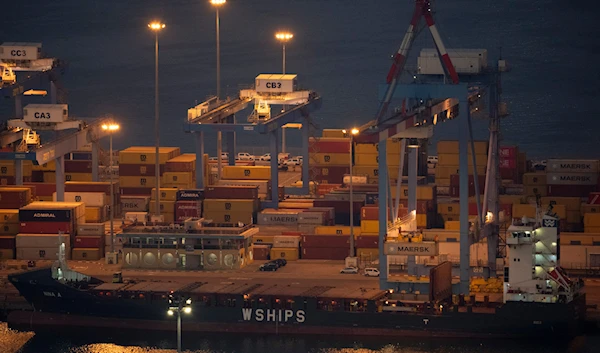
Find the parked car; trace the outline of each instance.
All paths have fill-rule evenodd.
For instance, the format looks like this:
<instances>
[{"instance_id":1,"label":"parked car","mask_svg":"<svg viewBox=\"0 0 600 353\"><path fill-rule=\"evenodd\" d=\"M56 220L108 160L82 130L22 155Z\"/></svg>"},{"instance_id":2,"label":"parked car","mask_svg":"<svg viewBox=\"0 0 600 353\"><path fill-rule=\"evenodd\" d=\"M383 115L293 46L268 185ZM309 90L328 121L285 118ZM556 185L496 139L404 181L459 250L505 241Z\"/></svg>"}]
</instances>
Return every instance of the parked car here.
<instances>
[{"instance_id":1,"label":"parked car","mask_svg":"<svg viewBox=\"0 0 600 353\"><path fill-rule=\"evenodd\" d=\"M358 268L354 267L345 267L347 268L343 268L340 272L342 274L357 274L358 272Z\"/></svg>"},{"instance_id":2,"label":"parked car","mask_svg":"<svg viewBox=\"0 0 600 353\"><path fill-rule=\"evenodd\" d=\"M297 157L292 158L285 161L284 164L288 166L297 166L302 165L303 161L303 159L301 156L297 156Z\"/></svg>"},{"instance_id":3,"label":"parked car","mask_svg":"<svg viewBox=\"0 0 600 353\"><path fill-rule=\"evenodd\" d=\"M279 267L276 263L272 262L268 262L266 263L261 265L259 268L260 271L277 271L277 270Z\"/></svg>"},{"instance_id":4,"label":"parked car","mask_svg":"<svg viewBox=\"0 0 600 353\"><path fill-rule=\"evenodd\" d=\"M271 156L270 153L267 153L259 157L259 160L262 161L269 161L271 160Z\"/></svg>"},{"instance_id":5,"label":"parked car","mask_svg":"<svg viewBox=\"0 0 600 353\"><path fill-rule=\"evenodd\" d=\"M255 156L248 154L250 153L243 152L241 152L237 154L237 160L248 161L253 161L255 160Z\"/></svg>"},{"instance_id":6,"label":"parked car","mask_svg":"<svg viewBox=\"0 0 600 353\"><path fill-rule=\"evenodd\" d=\"M379 277L380 273L380 272L378 269L374 268L365 268L364 273L365 276L372 277Z\"/></svg>"},{"instance_id":7,"label":"parked car","mask_svg":"<svg viewBox=\"0 0 600 353\"><path fill-rule=\"evenodd\" d=\"M280 267L286 266L287 262L285 259L281 258L273 260L271 262L275 263Z\"/></svg>"}]
</instances>

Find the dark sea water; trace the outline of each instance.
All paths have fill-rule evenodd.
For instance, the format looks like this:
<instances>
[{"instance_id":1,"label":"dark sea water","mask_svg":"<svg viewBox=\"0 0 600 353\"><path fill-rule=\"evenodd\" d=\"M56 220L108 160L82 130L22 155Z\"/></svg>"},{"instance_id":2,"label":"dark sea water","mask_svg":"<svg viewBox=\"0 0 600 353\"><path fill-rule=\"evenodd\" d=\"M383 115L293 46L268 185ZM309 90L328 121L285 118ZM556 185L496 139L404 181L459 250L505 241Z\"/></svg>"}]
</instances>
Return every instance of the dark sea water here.
<instances>
[{"instance_id":1,"label":"dark sea water","mask_svg":"<svg viewBox=\"0 0 600 353\"><path fill-rule=\"evenodd\" d=\"M153 18L161 18L168 26L160 37L161 120L161 144L181 147L186 152L193 151L192 138L181 131L187 109L215 92L215 44L214 11L205 0L19 0L3 2L0 24L0 41L42 42L47 54L69 61L69 68L63 82L68 91L71 116L92 117L110 113L120 119L123 129L115 141L116 148L152 144L154 108L154 37L145 25ZM595 1L533 0L435 0L434 4L439 30L447 48L488 48L490 61L499 56L499 48L514 70L503 77L504 95L512 115L502 122L504 144L517 144L531 157L600 158L599 115L598 105L600 74L600 31L596 21L600 5ZM384 82L390 63L390 57L400 45L411 15L413 0L230 0L221 11L222 91L232 96L241 84L251 84L258 73L280 72L281 48L272 36L277 29L288 28L296 35L288 46L287 71L298 73L300 85L316 90L323 96L323 108L313 114L322 128L338 128L355 126L370 120L377 110L377 85ZM354 342L331 339L297 339L278 337L209 337L184 335L184 347L204 352L356 352L461 352L568 352L583 347L595 352L600 343L599 338L584 338L565 346L536 341L458 341L422 340ZM174 337L139 337L61 332L35 336L22 353L110 353L128 351L119 346L86 346L95 343L114 343L124 346L175 348ZM434 140L455 139L458 133L456 124L448 123L436 128ZM237 141L253 153L266 144L261 136L243 135ZM431 38L425 29L415 41L411 65L420 48L433 46ZM13 109L11 100L1 100L2 119L11 117ZM486 122L476 121L476 138L487 138ZM214 153L214 136L207 136L207 151ZM289 143L299 145L298 137L289 132Z\"/></svg>"}]
</instances>

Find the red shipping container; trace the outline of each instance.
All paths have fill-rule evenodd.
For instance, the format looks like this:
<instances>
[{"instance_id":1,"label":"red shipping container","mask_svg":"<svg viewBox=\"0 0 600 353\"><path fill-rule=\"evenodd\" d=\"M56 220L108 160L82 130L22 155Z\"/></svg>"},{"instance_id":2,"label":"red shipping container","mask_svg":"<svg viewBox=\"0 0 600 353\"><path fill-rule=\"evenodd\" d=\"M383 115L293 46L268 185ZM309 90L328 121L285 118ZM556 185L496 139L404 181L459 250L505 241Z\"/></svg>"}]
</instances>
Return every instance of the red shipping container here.
<instances>
[{"instance_id":1,"label":"red shipping container","mask_svg":"<svg viewBox=\"0 0 600 353\"><path fill-rule=\"evenodd\" d=\"M103 192L107 195L110 195L111 188L110 187L110 182L65 182L65 192ZM113 181L113 192L118 195L119 185L118 181Z\"/></svg>"},{"instance_id":2,"label":"red shipping container","mask_svg":"<svg viewBox=\"0 0 600 353\"><path fill-rule=\"evenodd\" d=\"M0 249L13 249L16 247L16 243L15 236L0 236Z\"/></svg>"},{"instance_id":3,"label":"red shipping container","mask_svg":"<svg viewBox=\"0 0 600 353\"><path fill-rule=\"evenodd\" d=\"M286 231L282 232L282 235L285 236L298 236L302 235L302 232Z\"/></svg>"},{"instance_id":4,"label":"red shipping container","mask_svg":"<svg viewBox=\"0 0 600 353\"><path fill-rule=\"evenodd\" d=\"M350 153L350 138L321 138L317 139L311 138L309 140L309 153Z\"/></svg>"},{"instance_id":5,"label":"red shipping container","mask_svg":"<svg viewBox=\"0 0 600 353\"><path fill-rule=\"evenodd\" d=\"M353 187L353 192L360 193L369 193L378 192L378 185L376 184L354 184ZM349 189L349 187L346 188Z\"/></svg>"},{"instance_id":6,"label":"red shipping container","mask_svg":"<svg viewBox=\"0 0 600 353\"><path fill-rule=\"evenodd\" d=\"M79 160L65 160L64 163L64 169L65 173L91 173L92 171L92 163L91 161Z\"/></svg>"},{"instance_id":7,"label":"red shipping container","mask_svg":"<svg viewBox=\"0 0 600 353\"><path fill-rule=\"evenodd\" d=\"M204 195L205 199L258 199L258 186L209 186L204 189Z\"/></svg>"},{"instance_id":8,"label":"red shipping container","mask_svg":"<svg viewBox=\"0 0 600 353\"><path fill-rule=\"evenodd\" d=\"M502 169L516 169L517 165L517 161L513 159L504 159L500 158L499 161L499 168Z\"/></svg>"},{"instance_id":9,"label":"red shipping container","mask_svg":"<svg viewBox=\"0 0 600 353\"><path fill-rule=\"evenodd\" d=\"M499 149L499 155L500 159L511 159L515 161L516 161L518 153L518 147L516 146L500 146Z\"/></svg>"},{"instance_id":10,"label":"red shipping container","mask_svg":"<svg viewBox=\"0 0 600 353\"><path fill-rule=\"evenodd\" d=\"M81 236L79 235L75 237L74 246L74 248L104 248L104 243L105 237L103 236Z\"/></svg>"},{"instance_id":11,"label":"red shipping container","mask_svg":"<svg viewBox=\"0 0 600 353\"><path fill-rule=\"evenodd\" d=\"M151 194L152 187L148 187L144 188L142 187L123 187L125 188L120 188L120 194L122 195L135 196L139 195L140 196L150 196Z\"/></svg>"},{"instance_id":12,"label":"red shipping container","mask_svg":"<svg viewBox=\"0 0 600 353\"><path fill-rule=\"evenodd\" d=\"M591 192L597 191L598 187L595 185L548 185L548 196L565 197L588 197Z\"/></svg>"},{"instance_id":13,"label":"red shipping container","mask_svg":"<svg viewBox=\"0 0 600 353\"><path fill-rule=\"evenodd\" d=\"M0 208L7 209L19 208L29 203L30 200L27 195L31 193L26 190L20 190L13 188L2 188L0 191Z\"/></svg>"},{"instance_id":14,"label":"red shipping container","mask_svg":"<svg viewBox=\"0 0 600 353\"><path fill-rule=\"evenodd\" d=\"M375 236L358 236L355 241L355 244L356 248L378 248L379 246L379 237Z\"/></svg>"},{"instance_id":15,"label":"red shipping container","mask_svg":"<svg viewBox=\"0 0 600 353\"><path fill-rule=\"evenodd\" d=\"M420 214L424 214L428 212L432 212L437 210L437 204L432 200L417 200L417 213ZM400 200L399 204L404 208L406 209L408 206L408 200L403 199L405 200Z\"/></svg>"},{"instance_id":16,"label":"red shipping container","mask_svg":"<svg viewBox=\"0 0 600 353\"><path fill-rule=\"evenodd\" d=\"M344 175L349 174L349 167L343 166L323 166L321 167L311 167L309 171L310 180L325 182L329 184L342 184Z\"/></svg>"},{"instance_id":17,"label":"red shipping container","mask_svg":"<svg viewBox=\"0 0 600 353\"><path fill-rule=\"evenodd\" d=\"M253 256L254 260L268 260L269 258L271 246L267 245L253 245Z\"/></svg>"},{"instance_id":18,"label":"red shipping container","mask_svg":"<svg viewBox=\"0 0 600 353\"><path fill-rule=\"evenodd\" d=\"M450 176L450 186L460 186L460 175L456 174ZM485 184L485 175L478 175L478 181L480 186ZM470 186L474 185L474 175L468 175L468 182Z\"/></svg>"},{"instance_id":19,"label":"red shipping container","mask_svg":"<svg viewBox=\"0 0 600 353\"><path fill-rule=\"evenodd\" d=\"M600 192L590 192L588 196L588 204L596 204L594 205L600 204Z\"/></svg>"},{"instance_id":20,"label":"red shipping container","mask_svg":"<svg viewBox=\"0 0 600 353\"><path fill-rule=\"evenodd\" d=\"M20 233L33 234L57 234L60 232L67 234L73 233L71 231L75 231L75 227L72 222L20 222Z\"/></svg>"},{"instance_id":21,"label":"red shipping container","mask_svg":"<svg viewBox=\"0 0 600 353\"><path fill-rule=\"evenodd\" d=\"M196 161L184 162L172 162L168 161L165 165L165 171L168 172L195 172L195 167Z\"/></svg>"},{"instance_id":22,"label":"red shipping container","mask_svg":"<svg viewBox=\"0 0 600 353\"><path fill-rule=\"evenodd\" d=\"M55 191L56 193L56 184L54 183L24 183L24 185L29 186L34 186L36 191L36 195L39 196L43 196L47 197L52 196Z\"/></svg>"},{"instance_id":23,"label":"red shipping container","mask_svg":"<svg viewBox=\"0 0 600 353\"><path fill-rule=\"evenodd\" d=\"M200 218L202 214L202 201L178 201L175 205L175 220L178 222L182 222L189 218Z\"/></svg>"},{"instance_id":24,"label":"red shipping container","mask_svg":"<svg viewBox=\"0 0 600 353\"><path fill-rule=\"evenodd\" d=\"M361 208L361 220L378 220L379 218L379 208L378 206L374 206L370 205L372 206L366 206ZM398 210L398 217L403 217L407 215L408 213L408 209L404 207L400 207Z\"/></svg>"},{"instance_id":25,"label":"red shipping container","mask_svg":"<svg viewBox=\"0 0 600 353\"><path fill-rule=\"evenodd\" d=\"M349 236L339 235L303 235L301 239L302 243L302 247L332 248L343 247L349 247Z\"/></svg>"},{"instance_id":26,"label":"red shipping container","mask_svg":"<svg viewBox=\"0 0 600 353\"><path fill-rule=\"evenodd\" d=\"M334 190L341 187L343 185L341 184L318 184L317 187L317 195L321 196L327 194L333 190Z\"/></svg>"},{"instance_id":27,"label":"red shipping container","mask_svg":"<svg viewBox=\"0 0 600 353\"><path fill-rule=\"evenodd\" d=\"M337 214L341 213L345 213L349 214L350 210L350 205L349 201L341 200L332 200L316 199L314 202L314 207L334 207ZM364 201L353 201L353 209L354 213L359 213L361 208L364 206Z\"/></svg>"},{"instance_id":28,"label":"red shipping container","mask_svg":"<svg viewBox=\"0 0 600 353\"><path fill-rule=\"evenodd\" d=\"M350 251L349 247L325 248L312 247L308 248L302 248L301 259L312 259L335 260L343 260L349 256Z\"/></svg>"},{"instance_id":29,"label":"red shipping container","mask_svg":"<svg viewBox=\"0 0 600 353\"><path fill-rule=\"evenodd\" d=\"M511 180L515 182L515 183L519 183L518 182L519 173L517 169L511 169L501 168L499 169L500 175L502 180Z\"/></svg>"},{"instance_id":30,"label":"red shipping container","mask_svg":"<svg viewBox=\"0 0 600 353\"><path fill-rule=\"evenodd\" d=\"M119 164L119 176L156 176L155 170L156 172L155 165L139 164ZM162 176L165 170L165 164L160 164L159 169Z\"/></svg>"},{"instance_id":31,"label":"red shipping container","mask_svg":"<svg viewBox=\"0 0 600 353\"><path fill-rule=\"evenodd\" d=\"M0 179L0 185L15 185L16 183L15 177L13 176L5 176L1 178ZM31 179L33 179L29 176L24 176L23 178L23 182L31 182Z\"/></svg>"}]
</instances>

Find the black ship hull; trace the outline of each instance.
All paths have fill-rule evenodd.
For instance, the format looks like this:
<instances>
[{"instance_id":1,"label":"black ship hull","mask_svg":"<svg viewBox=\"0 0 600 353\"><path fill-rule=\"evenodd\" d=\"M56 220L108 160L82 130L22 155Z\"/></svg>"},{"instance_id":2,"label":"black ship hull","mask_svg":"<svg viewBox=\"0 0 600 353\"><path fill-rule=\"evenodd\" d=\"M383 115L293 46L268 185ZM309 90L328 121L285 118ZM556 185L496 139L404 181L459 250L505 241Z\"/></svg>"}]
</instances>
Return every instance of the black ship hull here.
<instances>
[{"instance_id":1,"label":"black ship hull","mask_svg":"<svg viewBox=\"0 0 600 353\"><path fill-rule=\"evenodd\" d=\"M182 314L184 331L277 334L376 336L487 337L526 337L546 335L569 338L577 334L581 329L585 313L585 298L583 295L568 304L551 304L511 302L492 310L478 311L478 308L461 308L432 313L364 311L360 312L319 310L306 305L283 309L277 309L245 307L239 302L226 306L209 306L193 305L191 314ZM60 326L171 331L175 329L174 318L167 315L167 305L161 296L146 295L144 299L118 296L99 296L88 290L84 290L60 283L52 278L50 269L41 269L12 276L8 278L33 307L34 312L20 311L9 313L8 322L10 328L34 330Z\"/></svg>"}]
</instances>

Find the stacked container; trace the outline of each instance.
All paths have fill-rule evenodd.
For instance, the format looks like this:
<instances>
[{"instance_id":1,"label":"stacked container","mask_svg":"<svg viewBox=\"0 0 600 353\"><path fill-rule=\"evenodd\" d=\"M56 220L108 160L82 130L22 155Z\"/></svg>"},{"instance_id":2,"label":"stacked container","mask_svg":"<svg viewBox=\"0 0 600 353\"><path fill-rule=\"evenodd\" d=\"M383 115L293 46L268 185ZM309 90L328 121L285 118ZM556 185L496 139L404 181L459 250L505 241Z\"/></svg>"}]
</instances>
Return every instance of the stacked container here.
<instances>
[{"instance_id":1,"label":"stacked container","mask_svg":"<svg viewBox=\"0 0 600 353\"><path fill-rule=\"evenodd\" d=\"M520 177L518 165L518 155L519 153L518 146L501 146L499 149L499 172L502 180L509 180L513 183L519 183Z\"/></svg>"},{"instance_id":2,"label":"stacked container","mask_svg":"<svg viewBox=\"0 0 600 353\"><path fill-rule=\"evenodd\" d=\"M334 223L342 225L350 225L350 205L349 201L341 200L332 200L318 199L314 201L314 207L327 207L325 208L333 207L335 210L335 216ZM360 212L361 208L365 205L365 201L353 201L353 219L355 227L360 225Z\"/></svg>"},{"instance_id":3,"label":"stacked container","mask_svg":"<svg viewBox=\"0 0 600 353\"><path fill-rule=\"evenodd\" d=\"M354 149L354 160L353 175L359 176L366 175L369 183L378 183L378 144L355 144ZM387 139L387 161L389 178L393 181L398 179L398 168L400 161L401 149L401 142L397 139ZM408 159L405 157L405 166L408 166ZM407 174L407 168L404 169L404 174Z\"/></svg>"},{"instance_id":4,"label":"stacked container","mask_svg":"<svg viewBox=\"0 0 600 353\"><path fill-rule=\"evenodd\" d=\"M170 188L190 189L195 187L196 183L196 154L182 154L167 161L165 165L165 170L162 179L162 186Z\"/></svg>"},{"instance_id":5,"label":"stacked container","mask_svg":"<svg viewBox=\"0 0 600 353\"><path fill-rule=\"evenodd\" d=\"M175 223L175 204L177 200L178 188L161 188L158 197L159 201L160 213L164 218L164 222L169 223ZM156 214L156 187L151 190L151 200L149 204L149 210L150 214Z\"/></svg>"},{"instance_id":6,"label":"stacked container","mask_svg":"<svg viewBox=\"0 0 600 353\"><path fill-rule=\"evenodd\" d=\"M222 167L222 180L242 180L246 181L251 180L259 180L266 181L271 179L271 170L270 166L228 166L226 165Z\"/></svg>"},{"instance_id":7,"label":"stacked container","mask_svg":"<svg viewBox=\"0 0 600 353\"><path fill-rule=\"evenodd\" d=\"M66 194L78 196L84 193L94 194L96 199L97 200L92 203L96 205L100 203L101 196L97 195L99 193L105 194L105 204L109 207L91 206L86 211L86 217L91 223L103 221L107 219L110 205L111 181L103 181L101 182L65 182L65 201L68 201ZM120 206L119 181L113 181L112 191L113 193L114 211L115 216L120 214ZM74 201L78 202L77 197Z\"/></svg>"},{"instance_id":8,"label":"stacked container","mask_svg":"<svg viewBox=\"0 0 600 353\"><path fill-rule=\"evenodd\" d=\"M92 153L88 151L84 151L80 152L76 152L66 156L72 159L65 159L64 163L65 181L71 181L90 182L93 180L92 175ZM73 157L78 158L73 160Z\"/></svg>"},{"instance_id":9,"label":"stacked container","mask_svg":"<svg viewBox=\"0 0 600 353\"><path fill-rule=\"evenodd\" d=\"M566 196L587 197L589 193L597 190L598 184L598 179L599 165L598 160L573 160L551 159L547 161L546 172L548 191L548 196Z\"/></svg>"},{"instance_id":10,"label":"stacked container","mask_svg":"<svg viewBox=\"0 0 600 353\"><path fill-rule=\"evenodd\" d=\"M564 220L560 225L562 231L582 231L582 218L583 216L581 212L581 197L554 197L551 196L547 197L543 197L541 200L544 206L552 204L565 206L566 214L564 218L560 217ZM555 205L554 208L558 208Z\"/></svg>"},{"instance_id":11,"label":"stacked container","mask_svg":"<svg viewBox=\"0 0 600 353\"><path fill-rule=\"evenodd\" d=\"M32 165L32 182L39 183L50 183L55 184L56 180L55 173L56 166L55 159L49 162L41 165Z\"/></svg>"},{"instance_id":12,"label":"stacked container","mask_svg":"<svg viewBox=\"0 0 600 353\"><path fill-rule=\"evenodd\" d=\"M349 173L350 157L350 138L338 138L324 137L322 138L309 138L309 145L310 180L320 183L329 184L341 184L344 176Z\"/></svg>"},{"instance_id":13,"label":"stacked container","mask_svg":"<svg viewBox=\"0 0 600 353\"><path fill-rule=\"evenodd\" d=\"M258 187L258 195L260 199L267 200L271 198L271 180L240 180L222 179L217 182L217 186L252 186Z\"/></svg>"},{"instance_id":14,"label":"stacked container","mask_svg":"<svg viewBox=\"0 0 600 353\"><path fill-rule=\"evenodd\" d=\"M302 250L301 255L302 259L308 259L343 260L350 255L350 238L349 240L350 231L349 227L336 227L334 228L317 230L315 235L302 235ZM354 233L355 237L360 235L360 229L355 228Z\"/></svg>"},{"instance_id":15,"label":"stacked container","mask_svg":"<svg viewBox=\"0 0 600 353\"><path fill-rule=\"evenodd\" d=\"M20 232L17 236L16 241L17 259L28 260L56 260L59 240L59 233L63 233L62 238L67 248L66 255L70 256L70 246L74 239L79 224L85 223L85 207L83 203L59 202L34 202L19 209Z\"/></svg>"},{"instance_id":16,"label":"stacked container","mask_svg":"<svg viewBox=\"0 0 600 353\"><path fill-rule=\"evenodd\" d=\"M202 204L204 197L204 190L196 189L185 189L177 191L177 200L175 204L175 222L179 223L183 223L186 219L191 218L200 218L202 215Z\"/></svg>"},{"instance_id":17,"label":"stacked container","mask_svg":"<svg viewBox=\"0 0 600 353\"><path fill-rule=\"evenodd\" d=\"M435 181L438 188L438 193L444 195L451 194L451 175L458 175L459 167L459 141L439 141L437 145L438 161L435 172ZM478 175L484 176L486 171L488 145L487 141L475 141L475 157L477 165L477 171ZM472 174L473 159L470 146L468 152L468 156L469 173ZM458 185L454 185L455 190L452 194L458 194ZM471 176L470 185L473 180Z\"/></svg>"},{"instance_id":18,"label":"stacked container","mask_svg":"<svg viewBox=\"0 0 600 353\"><path fill-rule=\"evenodd\" d=\"M97 261L104 257L105 249L105 228L103 223L88 223L78 225L77 230L77 234L74 239L71 259L78 260ZM107 245L110 252L110 241ZM120 244L120 248L122 251L122 244Z\"/></svg>"},{"instance_id":19,"label":"stacked container","mask_svg":"<svg viewBox=\"0 0 600 353\"><path fill-rule=\"evenodd\" d=\"M290 261L294 261L299 259L299 253L300 235L282 235L280 236L274 236L273 242L273 246L270 250L270 259L272 260L281 258Z\"/></svg>"},{"instance_id":20,"label":"stacked container","mask_svg":"<svg viewBox=\"0 0 600 353\"><path fill-rule=\"evenodd\" d=\"M314 231L317 226L327 225L331 225L334 223L335 215L335 208L331 207L312 207L302 211L298 215L298 231L302 234L314 234Z\"/></svg>"},{"instance_id":21,"label":"stacked container","mask_svg":"<svg viewBox=\"0 0 600 353\"><path fill-rule=\"evenodd\" d=\"M524 194L527 196L532 196L539 195L543 197L547 195L547 177L545 173L524 173L523 176Z\"/></svg>"},{"instance_id":22,"label":"stacked container","mask_svg":"<svg viewBox=\"0 0 600 353\"><path fill-rule=\"evenodd\" d=\"M204 218L212 220L215 224L236 224L240 222L244 224L253 224L256 217L256 213L259 209L260 202L258 198L258 188L250 186L227 187L219 186L210 186L205 189L204 212Z\"/></svg>"},{"instance_id":23,"label":"stacked container","mask_svg":"<svg viewBox=\"0 0 600 353\"><path fill-rule=\"evenodd\" d=\"M155 147L131 147L119 152L119 179L122 195L142 195L149 196L152 190L156 185L156 170L155 166L156 160L156 151ZM180 155L180 149L175 147L159 147L159 166L160 176L162 176L165 170L165 166L166 162Z\"/></svg>"},{"instance_id":24,"label":"stacked container","mask_svg":"<svg viewBox=\"0 0 600 353\"><path fill-rule=\"evenodd\" d=\"M134 196L120 196L120 204L122 213L133 212L146 212L149 210L149 206L150 196L138 196L132 195Z\"/></svg>"},{"instance_id":25,"label":"stacked container","mask_svg":"<svg viewBox=\"0 0 600 353\"><path fill-rule=\"evenodd\" d=\"M27 187L7 186L9 187L0 187L0 259L15 259L15 237L19 231L19 208L28 204L32 199L35 194L35 188Z\"/></svg>"},{"instance_id":26,"label":"stacked container","mask_svg":"<svg viewBox=\"0 0 600 353\"><path fill-rule=\"evenodd\" d=\"M0 185L15 185L15 160L0 160ZM23 182L32 182L32 161L23 161Z\"/></svg>"},{"instance_id":27,"label":"stacked container","mask_svg":"<svg viewBox=\"0 0 600 353\"><path fill-rule=\"evenodd\" d=\"M85 219L86 223L98 223L106 221L108 215L110 200L110 196L102 192L64 192L64 201L69 202L83 202L85 205ZM53 193L53 202L57 201L56 193Z\"/></svg>"}]
</instances>

